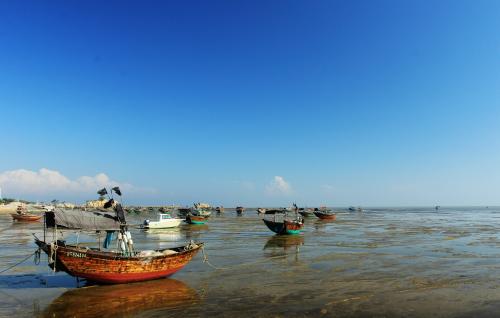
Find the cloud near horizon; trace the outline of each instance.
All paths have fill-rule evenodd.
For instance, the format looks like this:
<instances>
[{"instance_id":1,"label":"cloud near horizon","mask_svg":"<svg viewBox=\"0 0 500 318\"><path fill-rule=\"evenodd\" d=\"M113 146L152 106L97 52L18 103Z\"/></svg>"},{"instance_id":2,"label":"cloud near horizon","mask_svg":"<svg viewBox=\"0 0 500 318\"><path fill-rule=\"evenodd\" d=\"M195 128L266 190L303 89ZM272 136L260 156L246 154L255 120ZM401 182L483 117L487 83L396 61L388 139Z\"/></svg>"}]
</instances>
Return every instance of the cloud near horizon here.
<instances>
[{"instance_id":1,"label":"cloud near horizon","mask_svg":"<svg viewBox=\"0 0 500 318\"><path fill-rule=\"evenodd\" d=\"M27 198L30 196L35 196L39 197L51 195L58 195L58 198L69 196L88 197L88 199L94 198L97 190L103 187L119 186L124 192L150 192L154 190L142 189L135 187L131 184L112 180L105 173L100 173L94 176L82 176L72 180L62 174L58 171L43 168L38 171L34 171L23 169L0 172L0 186L5 197L14 197Z\"/></svg>"},{"instance_id":2,"label":"cloud near horizon","mask_svg":"<svg viewBox=\"0 0 500 318\"><path fill-rule=\"evenodd\" d=\"M266 187L266 193L270 195L290 195L292 192L292 188L291 186L283 177L279 176L275 176L269 183Z\"/></svg>"}]
</instances>

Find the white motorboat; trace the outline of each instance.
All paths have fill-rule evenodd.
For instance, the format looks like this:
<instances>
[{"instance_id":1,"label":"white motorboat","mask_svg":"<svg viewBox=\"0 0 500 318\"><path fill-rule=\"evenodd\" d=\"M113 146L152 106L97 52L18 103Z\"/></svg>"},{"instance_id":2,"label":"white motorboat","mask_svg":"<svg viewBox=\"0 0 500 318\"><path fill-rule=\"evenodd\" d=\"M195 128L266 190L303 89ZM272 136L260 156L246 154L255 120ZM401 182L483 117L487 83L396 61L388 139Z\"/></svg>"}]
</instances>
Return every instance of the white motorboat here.
<instances>
[{"instance_id":1,"label":"white motorboat","mask_svg":"<svg viewBox=\"0 0 500 318\"><path fill-rule=\"evenodd\" d=\"M157 221L152 221L148 219L145 220L142 225L142 228L149 229L154 229L171 228L178 227L184 219L172 217L170 214L166 214L161 214L160 213Z\"/></svg>"}]
</instances>

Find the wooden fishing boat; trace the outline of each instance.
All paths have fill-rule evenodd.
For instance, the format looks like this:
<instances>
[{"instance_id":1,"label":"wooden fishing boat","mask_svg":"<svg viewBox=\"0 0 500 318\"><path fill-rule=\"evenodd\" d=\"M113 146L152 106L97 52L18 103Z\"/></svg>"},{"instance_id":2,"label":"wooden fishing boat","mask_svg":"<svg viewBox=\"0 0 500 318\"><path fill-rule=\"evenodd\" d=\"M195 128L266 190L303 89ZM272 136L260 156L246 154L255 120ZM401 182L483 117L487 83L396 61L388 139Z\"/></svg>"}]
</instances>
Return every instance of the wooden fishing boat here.
<instances>
[{"instance_id":1,"label":"wooden fishing boat","mask_svg":"<svg viewBox=\"0 0 500 318\"><path fill-rule=\"evenodd\" d=\"M286 234L291 235L298 234L300 233L303 226L303 222L295 220L288 220L278 221L263 219L264 222L269 229L274 232L281 235L285 235Z\"/></svg>"},{"instance_id":2,"label":"wooden fishing boat","mask_svg":"<svg viewBox=\"0 0 500 318\"><path fill-rule=\"evenodd\" d=\"M286 209L268 209L264 212L266 215L270 215L284 213L282 214L287 213L287 210Z\"/></svg>"},{"instance_id":3,"label":"wooden fishing boat","mask_svg":"<svg viewBox=\"0 0 500 318\"><path fill-rule=\"evenodd\" d=\"M177 211L177 216L182 217L186 217L190 212L191 214L191 208L178 208Z\"/></svg>"},{"instance_id":4,"label":"wooden fishing boat","mask_svg":"<svg viewBox=\"0 0 500 318\"><path fill-rule=\"evenodd\" d=\"M131 234L128 230L124 211L120 204L111 198L103 207L113 207L115 215L105 213L75 210L65 210L59 209L45 214L44 239L40 240L35 235L35 242L49 257L49 266L55 270L62 270L73 276L104 284L117 284L144 281L167 277L182 269L203 246L203 243L196 243L192 242L178 247L153 250L135 251ZM57 239L57 234L62 229L66 229L97 232L106 232L106 238L103 251L100 246L96 248L90 248L86 246L72 245ZM54 228L53 235L54 239L50 244L46 240L46 228ZM116 250L107 250L116 233L117 241ZM114 191L121 196L119 188L115 186ZM98 194L103 195L107 193L103 188Z\"/></svg>"},{"instance_id":5,"label":"wooden fishing boat","mask_svg":"<svg viewBox=\"0 0 500 318\"><path fill-rule=\"evenodd\" d=\"M15 214L11 214L12 218L16 221L27 222L37 221L41 219L43 215L37 215L29 213L28 212L26 207L25 204L19 204L17 208Z\"/></svg>"},{"instance_id":6,"label":"wooden fishing boat","mask_svg":"<svg viewBox=\"0 0 500 318\"><path fill-rule=\"evenodd\" d=\"M12 218L16 221L26 222L30 222L37 221L41 219L43 215L38 215L30 214L26 213L28 214L11 214Z\"/></svg>"},{"instance_id":7,"label":"wooden fishing boat","mask_svg":"<svg viewBox=\"0 0 500 318\"><path fill-rule=\"evenodd\" d=\"M304 209L302 208L298 210L298 213L304 217L310 217L314 215L313 210L311 209Z\"/></svg>"},{"instance_id":8,"label":"wooden fishing boat","mask_svg":"<svg viewBox=\"0 0 500 318\"><path fill-rule=\"evenodd\" d=\"M257 208L257 213L260 214L265 214L266 213L266 209L264 208Z\"/></svg>"},{"instance_id":9,"label":"wooden fishing boat","mask_svg":"<svg viewBox=\"0 0 500 318\"><path fill-rule=\"evenodd\" d=\"M239 206L235 208L237 209L236 210L237 214L241 214L243 213L245 209L243 207Z\"/></svg>"},{"instance_id":10,"label":"wooden fishing boat","mask_svg":"<svg viewBox=\"0 0 500 318\"><path fill-rule=\"evenodd\" d=\"M295 217L288 217L288 210L277 210L274 214L272 219L264 217L263 221L270 230L276 233L281 235L288 234L290 235L299 234L304 224L304 218L298 214L298 208L296 204L293 204L295 212ZM278 213L278 211L282 212L284 213Z\"/></svg>"},{"instance_id":11,"label":"wooden fishing boat","mask_svg":"<svg viewBox=\"0 0 500 318\"><path fill-rule=\"evenodd\" d=\"M208 217L204 216L201 216L190 214L189 213L186 217L186 222L190 224L205 224L206 221Z\"/></svg>"},{"instance_id":12,"label":"wooden fishing boat","mask_svg":"<svg viewBox=\"0 0 500 318\"><path fill-rule=\"evenodd\" d=\"M124 255L119 252L115 252L101 251L73 245L67 245L61 241L56 244L48 244L36 238L35 243L46 253L50 256L55 254L54 262L59 264L58 268L63 270L73 276L90 280L98 283L111 284L117 284L143 281L167 277L182 269L200 249L204 245L202 243L152 251L147 251L137 252L131 256Z\"/></svg>"},{"instance_id":13,"label":"wooden fishing boat","mask_svg":"<svg viewBox=\"0 0 500 318\"><path fill-rule=\"evenodd\" d=\"M191 215L203 217L207 218L211 216L212 212L212 208L206 204L198 203L200 204L194 204L194 206L191 210Z\"/></svg>"},{"instance_id":14,"label":"wooden fishing boat","mask_svg":"<svg viewBox=\"0 0 500 318\"><path fill-rule=\"evenodd\" d=\"M336 214L330 210L319 210L312 212L319 218L325 220L335 220L336 218Z\"/></svg>"},{"instance_id":15,"label":"wooden fishing boat","mask_svg":"<svg viewBox=\"0 0 500 318\"><path fill-rule=\"evenodd\" d=\"M216 213L223 213L224 211L224 207L222 206L218 207L216 207Z\"/></svg>"},{"instance_id":16,"label":"wooden fishing boat","mask_svg":"<svg viewBox=\"0 0 500 318\"><path fill-rule=\"evenodd\" d=\"M360 207L356 207L358 208L352 206L347 209L350 211L354 211L361 212L364 210Z\"/></svg>"}]
</instances>

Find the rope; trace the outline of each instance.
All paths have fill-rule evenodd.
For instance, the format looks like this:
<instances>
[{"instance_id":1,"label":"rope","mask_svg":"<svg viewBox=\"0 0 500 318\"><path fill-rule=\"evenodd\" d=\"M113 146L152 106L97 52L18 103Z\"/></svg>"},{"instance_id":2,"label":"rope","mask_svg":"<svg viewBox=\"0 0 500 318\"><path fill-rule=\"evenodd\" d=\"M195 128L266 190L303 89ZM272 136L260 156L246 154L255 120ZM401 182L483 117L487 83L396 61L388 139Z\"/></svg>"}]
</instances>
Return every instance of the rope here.
<instances>
[{"instance_id":1,"label":"rope","mask_svg":"<svg viewBox=\"0 0 500 318\"><path fill-rule=\"evenodd\" d=\"M243 263L239 264L229 267L218 267L210 263L208 259L208 255L206 253L203 246L202 246L201 251L202 249L203 258L202 262L207 264L209 266L217 270L226 270L243 266L247 266L254 265L259 263L266 262L273 259L285 258L289 255L281 255L267 258L263 260L253 261L255 262Z\"/></svg>"},{"instance_id":2,"label":"rope","mask_svg":"<svg viewBox=\"0 0 500 318\"><path fill-rule=\"evenodd\" d=\"M57 243L52 242L50 245L50 251L49 260L49 264L53 264L53 272L56 272L56 267L57 251L58 247Z\"/></svg>"},{"instance_id":3,"label":"rope","mask_svg":"<svg viewBox=\"0 0 500 318\"><path fill-rule=\"evenodd\" d=\"M203 258L202 262L205 263L211 267L217 270L223 270L228 269L230 268L224 267L218 267L210 263L208 259L208 255L206 253L204 249L204 246L202 246L201 251L202 249Z\"/></svg>"},{"instance_id":4,"label":"rope","mask_svg":"<svg viewBox=\"0 0 500 318\"><path fill-rule=\"evenodd\" d=\"M41 257L41 249L39 248L35 251L34 255L35 253L34 261L35 265L39 265Z\"/></svg>"},{"instance_id":5,"label":"rope","mask_svg":"<svg viewBox=\"0 0 500 318\"><path fill-rule=\"evenodd\" d=\"M37 254L38 252L39 254L39 250L38 250L33 253L32 253L19 262L1 271L0 270L0 274L1 274L19 265L28 259L32 256Z\"/></svg>"}]
</instances>

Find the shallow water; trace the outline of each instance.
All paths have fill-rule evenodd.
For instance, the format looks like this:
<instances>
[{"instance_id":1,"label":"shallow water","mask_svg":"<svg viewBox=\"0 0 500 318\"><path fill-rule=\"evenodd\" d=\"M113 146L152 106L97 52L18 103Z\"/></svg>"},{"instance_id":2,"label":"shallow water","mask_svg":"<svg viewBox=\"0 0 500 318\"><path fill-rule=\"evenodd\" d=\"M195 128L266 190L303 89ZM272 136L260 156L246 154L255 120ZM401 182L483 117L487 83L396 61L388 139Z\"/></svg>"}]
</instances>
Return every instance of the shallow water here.
<instances>
[{"instance_id":1,"label":"shallow water","mask_svg":"<svg viewBox=\"0 0 500 318\"><path fill-rule=\"evenodd\" d=\"M184 225L178 230L132 231L136 247L143 249L181 245L190 240L203 241L210 264L203 263L201 252L185 268L168 279L117 286L87 286L64 273L54 273L47 267L47 259L43 254L40 265L35 265L32 258L0 275L0 316L76 317L196 317L200 316L245 317L298 317L313 316L336 317L468 317L495 316L500 309L500 262L500 208L484 208L414 208L366 209L362 212L339 211L336 221L321 221L315 217L307 218L303 233L297 236L276 236L268 230L254 210L247 210L242 217L231 211L212 216L206 225ZM12 222L9 215L0 215L0 270L16 263L35 251L32 234L43 237L41 222L18 224ZM97 240L96 235L81 234L78 238L81 242ZM140 223L147 215L129 217L129 222ZM75 234L66 233L68 242L76 239Z\"/></svg>"}]
</instances>

